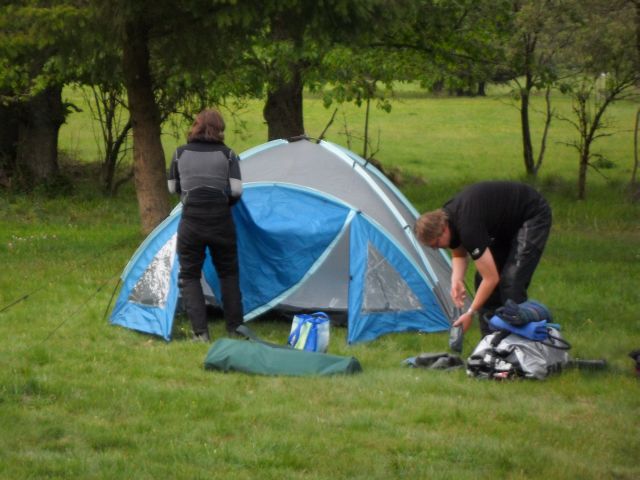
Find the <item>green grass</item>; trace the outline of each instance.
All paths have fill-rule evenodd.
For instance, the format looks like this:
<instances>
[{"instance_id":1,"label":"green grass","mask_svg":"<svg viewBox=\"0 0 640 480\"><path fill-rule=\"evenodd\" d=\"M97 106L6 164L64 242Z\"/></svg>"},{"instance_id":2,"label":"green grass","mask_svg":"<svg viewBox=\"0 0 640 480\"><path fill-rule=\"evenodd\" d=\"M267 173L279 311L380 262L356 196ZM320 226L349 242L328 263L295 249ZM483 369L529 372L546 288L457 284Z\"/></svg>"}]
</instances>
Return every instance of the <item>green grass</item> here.
<instances>
[{"instance_id":1,"label":"green grass","mask_svg":"<svg viewBox=\"0 0 640 480\"><path fill-rule=\"evenodd\" d=\"M187 325L182 318L176 325L177 339L169 343L108 324L104 315L119 274L141 239L135 194L129 184L114 200L98 194L94 177L76 177L77 186L70 197L36 194L0 196L0 309L29 294L0 315L0 479L55 478L111 479L204 478L270 479L507 478L630 479L640 477L640 398L628 351L640 347L639 293L640 265L640 207L627 202L624 189L630 175L632 144L629 132L602 139L596 148L615 163L604 178L590 171L586 202L575 201L576 154L562 143L574 137L567 123L554 122L539 185L552 204L555 221L548 246L530 290L531 296L549 305L573 346L572 357L607 359L612 367L606 372L568 371L544 381L487 382L470 379L462 371L442 372L406 368L401 361L412 355L446 350L446 334L396 334L365 344L347 346L344 329L333 328L330 353L357 356L365 371L354 377L316 378L272 378L204 371L202 365L208 346L183 340ZM465 183L486 178L523 178L517 113L500 90L485 98L433 98L404 87L390 114L374 110L372 131L382 139L377 157L387 169L400 169L406 180L401 188L419 210L437 207ZM86 114L73 114L61 133L61 146L67 157L84 162L94 161L97 149ZM251 103L243 117L250 129L241 135L229 128L228 143L240 152L267 139L259 104ZM311 96L304 102L308 134L318 136L332 114ZM290 325L273 321L252 324L261 336L283 344ZM637 104L617 104L612 112L620 130L630 127ZM362 132L363 110L343 107L349 130ZM329 131L328 139L347 146L341 113ZM168 132L164 138L167 158L180 140ZM475 326L464 342L468 354L480 337ZM215 337L224 333L218 318L211 326ZM569 102L558 96L557 108L569 111Z\"/></svg>"}]
</instances>

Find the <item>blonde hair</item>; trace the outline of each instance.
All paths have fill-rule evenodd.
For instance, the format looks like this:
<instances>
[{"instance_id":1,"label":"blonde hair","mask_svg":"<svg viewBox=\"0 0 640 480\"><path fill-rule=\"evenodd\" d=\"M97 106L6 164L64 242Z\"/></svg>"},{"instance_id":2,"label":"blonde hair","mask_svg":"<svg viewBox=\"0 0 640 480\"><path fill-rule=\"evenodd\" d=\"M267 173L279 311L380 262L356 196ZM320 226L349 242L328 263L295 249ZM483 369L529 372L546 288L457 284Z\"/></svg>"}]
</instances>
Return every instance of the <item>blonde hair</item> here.
<instances>
[{"instance_id":1,"label":"blonde hair","mask_svg":"<svg viewBox=\"0 0 640 480\"><path fill-rule=\"evenodd\" d=\"M424 213L419 217L414 227L414 231L418 240L423 244L427 245L442 235L448 220L448 214L442 209L439 209Z\"/></svg>"}]
</instances>

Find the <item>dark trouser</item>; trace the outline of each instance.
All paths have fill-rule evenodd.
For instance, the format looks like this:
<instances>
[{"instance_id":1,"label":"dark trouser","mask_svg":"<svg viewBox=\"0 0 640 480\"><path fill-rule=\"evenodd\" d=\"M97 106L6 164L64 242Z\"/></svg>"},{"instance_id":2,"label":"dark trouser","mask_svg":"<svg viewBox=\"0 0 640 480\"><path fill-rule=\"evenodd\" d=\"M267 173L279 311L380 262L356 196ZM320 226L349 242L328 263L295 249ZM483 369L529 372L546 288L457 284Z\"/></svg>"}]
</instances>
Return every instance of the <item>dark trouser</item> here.
<instances>
[{"instance_id":1,"label":"dark trouser","mask_svg":"<svg viewBox=\"0 0 640 480\"><path fill-rule=\"evenodd\" d=\"M480 328L483 335L491 333L487 321L493 316L496 309L504 305L508 298L517 303L522 303L528 299L527 291L533 275L541 257L550 231L552 220L551 210L545 200L541 198L538 213L524 222L514 238L509 243L492 245L490 250L494 258L500 279L497 287L479 312L480 320ZM476 271L475 280L476 292L482 278Z\"/></svg>"},{"instance_id":2,"label":"dark trouser","mask_svg":"<svg viewBox=\"0 0 640 480\"><path fill-rule=\"evenodd\" d=\"M242 300L239 285L238 261L235 225L226 198L206 205L184 206L178 230L177 251L180 263L179 284L184 305L195 335L208 332L205 300L201 283L202 269L208 248L220 282L222 299L217 299L222 303L227 331L232 332L243 322Z\"/></svg>"}]
</instances>

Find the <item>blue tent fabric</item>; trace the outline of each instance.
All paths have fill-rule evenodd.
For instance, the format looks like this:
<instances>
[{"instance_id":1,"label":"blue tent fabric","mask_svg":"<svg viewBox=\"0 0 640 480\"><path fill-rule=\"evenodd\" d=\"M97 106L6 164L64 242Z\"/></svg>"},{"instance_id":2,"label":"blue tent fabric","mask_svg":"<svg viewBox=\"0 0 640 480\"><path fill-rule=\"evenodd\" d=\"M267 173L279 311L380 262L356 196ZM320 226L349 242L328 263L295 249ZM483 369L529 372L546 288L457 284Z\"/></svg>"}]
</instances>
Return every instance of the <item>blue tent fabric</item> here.
<instances>
[{"instance_id":1,"label":"blue tent fabric","mask_svg":"<svg viewBox=\"0 0 640 480\"><path fill-rule=\"evenodd\" d=\"M234 209L234 217L238 234L238 245L240 268L240 279L245 315L267 303L299 282L328 247L341 230L349 211L347 207L307 190L281 185L259 185L246 188L241 200Z\"/></svg>"},{"instance_id":2,"label":"blue tent fabric","mask_svg":"<svg viewBox=\"0 0 640 480\"><path fill-rule=\"evenodd\" d=\"M176 286L179 268L175 252L167 252L167 258L162 259L171 263L168 278L162 279L165 283L159 289L157 283L154 287L155 293L159 291L164 294L156 297L141 301L133 298L136 288L158 254L171 240L177 233L177 228L180 218L180 209L176 210L152 232L138 249L126 267L121 277L123 284L111 316L111 323L119 325L142 332L160 336L166 340L170 340L174 314L176 309L178 294ZM164 265L157 268L168 267L170 265Z\"/></svg>"},{"instance_id":3,"label":"blue tent fabric","mask_svg":"<svg viewBox=\"0 0 640 480\"><path fill-rule=\"evenodd\" d=\"M290 186L254 185L246 188L241 200L233 209L238 238L241 290L243 294L243 307L246 314L266 304L299 282L340 232L350 211L348 207L331 199L325 198L312 191ZM178 262L176 257L171 274L171 293L166 307L158 308L129 301L129 295L158 251L176 232L180 217L180 209L159 226L134 256L124 275L125 279L110 322L170 340L173 318L178 295L177 287ZM209 252L202 273L217 299L221 298L219 282ZM300 218L308 220L300 223Z\"/></svg>"},{"instance_id":4,"label":"blue tent fabric","mask_svg":"<svg viewBox=\"0 0 640 480\"><path fill-rule=\"evenodd\" d=\"M350 274L348 328L348 342L352 343L372 340L385 333L416 330L429 332L444 331L450 327L449 322L441 310L434 295L407 257L380 229L362 215L357 215L351 225L350 259ZM371 250L367 247L370 242L379 251L383 257L398 270L398 275L406 284L408 294L413 294L418 302L413 309L390 308L367 312L363 310L367 289L365 284L367 273L367 256Z\"/></svg>"}]
</instances>

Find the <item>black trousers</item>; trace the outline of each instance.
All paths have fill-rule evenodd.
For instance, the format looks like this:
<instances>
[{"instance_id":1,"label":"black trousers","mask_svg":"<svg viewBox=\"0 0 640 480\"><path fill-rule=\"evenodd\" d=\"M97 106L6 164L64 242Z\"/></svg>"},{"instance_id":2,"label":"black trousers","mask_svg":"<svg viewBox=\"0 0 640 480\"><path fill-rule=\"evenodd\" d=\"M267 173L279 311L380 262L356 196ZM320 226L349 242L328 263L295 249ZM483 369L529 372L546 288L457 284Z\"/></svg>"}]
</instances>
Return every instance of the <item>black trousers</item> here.
<instances>
[{"instance_id":1,"label":"black trousers","mask_svg":"<svg viewBox=\"0 0 640 480\"><path fill-rule=\"evenodd\" d=\"M524 222L514 237L505 242L497 242L489 247L495 261L498 272L500 276L499 284L479 312L480 320L480 328L483 335L491 333L487 321L493 316L496 309L504 305L508 298L517 303L522 303L528 299L527 291L533 275L542 255L550 230L552 222L552 215L550 207L542 197L536 214ZM476 291L482 279L481 275L476 271L475 280Z\"/></svg>"},{"instance_id":2,"label":"black trousers","mask_svg":"<svg viewBox=\"0 0 640 480\"><path fill-rule=\"evenodd\" d=\"M202 269L208 248L220 281L222 298L218 299L222 304L227 331L232 332L243 322L242 298L239 286L239 276L236 232L230 208L225 197L204 205L188 205L184 206L180 223L178 228L177 251L180 265L179 282L183 303L195 334L208 332L205 301L201 283Z\"/></svg>"}]
</instances>

